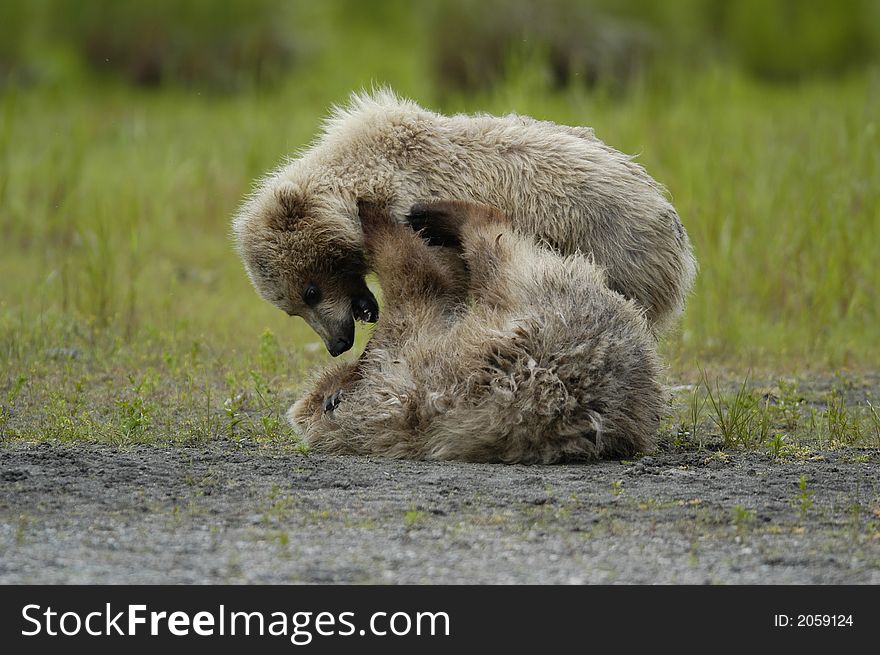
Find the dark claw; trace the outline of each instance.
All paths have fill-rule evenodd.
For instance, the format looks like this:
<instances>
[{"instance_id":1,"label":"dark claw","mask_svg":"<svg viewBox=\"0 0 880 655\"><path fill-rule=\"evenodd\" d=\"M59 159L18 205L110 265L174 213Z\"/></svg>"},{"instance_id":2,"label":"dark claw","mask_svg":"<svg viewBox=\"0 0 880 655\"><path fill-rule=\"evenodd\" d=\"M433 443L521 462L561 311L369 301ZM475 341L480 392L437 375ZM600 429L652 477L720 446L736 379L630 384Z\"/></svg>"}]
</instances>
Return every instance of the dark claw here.
<instances>
[{"instance_id":1,"label":"dark claw","mask_svg":"<svg viewBox=\"0 0 880 655\"><path fill-rule=\"evenodd\" d=\"M356 298L352 304L352 315L355 320L369 323L373 323L377 322L379 314L378 306L373 298Z\"/></svg>"},{"instance_id":2,"label":"dark claw","mask_svg":"<svg viewBox=\"0 0 880 655\"><path fill-rule=\"evenodd\" d=\"M353 316L355 320L363 322L376 322L373 318L373 313L371 309L367 307L356 307L353 312Z\"/></svg>"},{"instance_id":3,"label":"dark claw","mask_svg":"<svg viewBox=\"0 0 880 655\"><path fill-rule=\"evenodd\" d=\"M331 412L340 404L342 397L342 390L338 390L329 396L325 398L323 405L324 413Z\"/></svg>"}]
</instances>

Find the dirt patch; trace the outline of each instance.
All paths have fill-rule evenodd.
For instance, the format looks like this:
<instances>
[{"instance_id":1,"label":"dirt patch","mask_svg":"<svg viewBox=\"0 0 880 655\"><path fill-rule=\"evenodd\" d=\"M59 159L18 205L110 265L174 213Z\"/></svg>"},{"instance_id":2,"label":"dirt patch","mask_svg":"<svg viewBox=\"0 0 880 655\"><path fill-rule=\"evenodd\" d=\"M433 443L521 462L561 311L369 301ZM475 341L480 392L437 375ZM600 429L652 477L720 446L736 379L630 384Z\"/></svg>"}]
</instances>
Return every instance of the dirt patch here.
<instances>
[{"instance_id":1,"label":"dirt patch","mask_svg":"<svg viewBox=\"0 0 880 655\"><path fill-rule=\"evenodd\" d=\"M1 583L267 583L300 582L390 583L880 583L880 450L839 449L780 459L756 452L665 451L635 462L606 462L594 465L516 466L409 462L299 454L283 447L219 440L207 446L177 447L6 443L0 449L0 573Z\"/></svg>"}]
</instances>

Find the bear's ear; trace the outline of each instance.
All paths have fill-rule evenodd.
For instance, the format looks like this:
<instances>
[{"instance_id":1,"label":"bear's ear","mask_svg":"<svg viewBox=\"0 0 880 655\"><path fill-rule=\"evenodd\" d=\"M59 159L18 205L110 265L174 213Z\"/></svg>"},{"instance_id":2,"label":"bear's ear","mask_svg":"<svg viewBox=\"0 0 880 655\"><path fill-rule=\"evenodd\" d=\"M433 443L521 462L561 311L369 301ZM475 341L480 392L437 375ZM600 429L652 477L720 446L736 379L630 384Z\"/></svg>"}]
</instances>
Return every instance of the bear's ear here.
<instances>
[{"instance_id":1,"label":"bear's ear","mask_svg":"<svg viewBox=\"0 0 880 655\"><path fill-rule=\"evenodd\" d=\"M277 210L270 213L269 219L270 227L280 230L293 230L297 222L303 217L305 210L304 196L296 185L288 181L283 181L274 189L274 195L277 202Z\"/></svg>"}]
</instances>

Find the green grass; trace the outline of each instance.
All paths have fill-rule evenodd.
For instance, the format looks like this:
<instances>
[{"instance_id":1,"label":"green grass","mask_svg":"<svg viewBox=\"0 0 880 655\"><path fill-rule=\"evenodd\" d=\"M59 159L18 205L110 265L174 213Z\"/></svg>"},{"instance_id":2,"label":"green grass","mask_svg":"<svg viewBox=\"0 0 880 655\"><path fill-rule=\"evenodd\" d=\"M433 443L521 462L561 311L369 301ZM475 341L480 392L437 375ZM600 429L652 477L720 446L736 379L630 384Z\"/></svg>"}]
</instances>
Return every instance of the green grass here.
<instances>
[{"instance_id":1,"label":"green grass","mask_svg":"<svg viewBox=\"0 0 880 655\"><path fill-rule=\"evenodd\" d=\"M491 91L464 96L437 93L425 79L425 53L390 58L368 29L348 37L361 54L360 64L346 69L338 59L322 60L272 89L237 95L207 95L173 88L151 93L84 77L23 88L5 87L0 104L0 436L29 439L85 439L123 443L202 440L216 437L293 440L283 415L311 368L329 360L316 336L298 319L290 319L258 298L247 281L229 238L229 219L254 179L312 140L330 104L373 82L386 83L441 111L521 112L560 122L592 125L604 141L638 158L667 187L693 241L702 270L681 325L663 344L672 379L694 379L698 366L743 380L748 370L794 376L841 369L872 371L880 365L877 245L880 232L880 70L773 87L722 66L687 74L661 69L639 81L624 95L580 88L551 90L540 68L522 62L517 73ZM708 383L708 395L693 394L685 415L673 417L676 433L694 436L702 427L721 434L724 445L785 449L805 434L823 443L879 444L877 404L848 404L841 395L809 407L768 405L746 385L729 397ZM403 54L418 41L411 34L395 46Z\"/></svg>"},{"instance_id":2,"label":"green grass","mask_svg":"<svg viewBox=\"0 0 880 655\"><path fill-rule=\"evenodd\" d=\"M664 432L669 438L669 447L691 449L744 449L764 451L773 458L810 457L820 450L847 447L880 449L880 425L874 397L879 386L876 374L865 378L838 375L830 379L826 376L810 376L803 378L803 387L795 380L782 378L767 382L755 381L747 375L739 381L729 376L721 380L704 374L699 384L678 387L673 404L674 410L667 419Z\"/></svg>"}]
</instances>

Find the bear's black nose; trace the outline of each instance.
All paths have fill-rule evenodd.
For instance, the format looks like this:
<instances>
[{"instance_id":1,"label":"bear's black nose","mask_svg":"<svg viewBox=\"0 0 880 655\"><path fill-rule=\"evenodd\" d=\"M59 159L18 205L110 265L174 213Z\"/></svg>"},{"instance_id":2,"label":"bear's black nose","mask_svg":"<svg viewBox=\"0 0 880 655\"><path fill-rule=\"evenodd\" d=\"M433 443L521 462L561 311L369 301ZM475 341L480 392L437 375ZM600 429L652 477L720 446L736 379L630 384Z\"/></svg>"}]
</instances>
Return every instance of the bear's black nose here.
<instances>
[{"instance_id":1,"label":"bear's black nose","mask_svg":"<svg viewBox=\"0 0 880 655\"><path fill-rule=\"evenodd\" d=\"M327 345L329 354L334 357L335 357L345 352L351 348L352 344L352 340L347 338L339 338Z\"/></svg>"}]
</instances>

